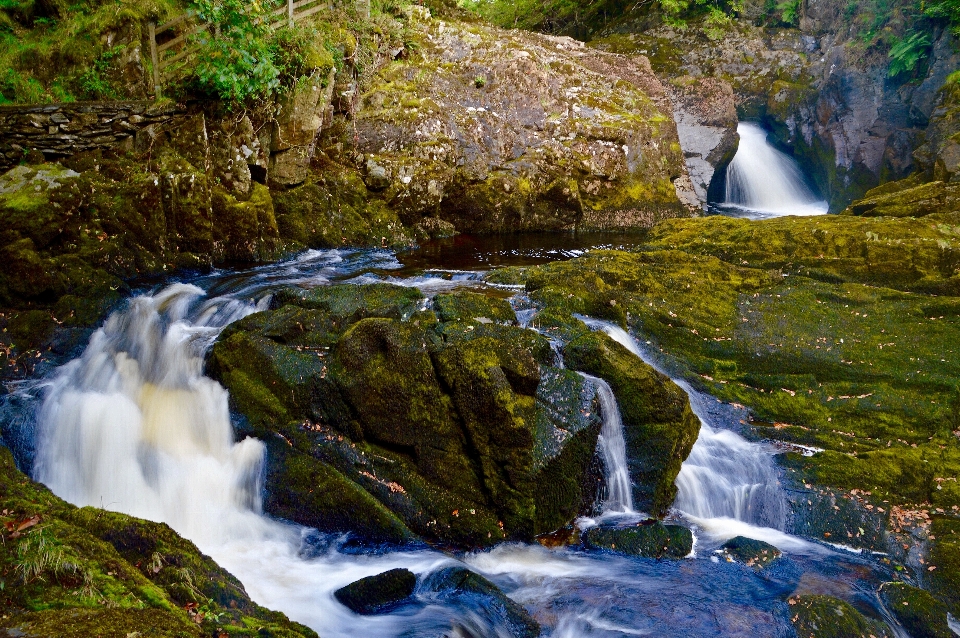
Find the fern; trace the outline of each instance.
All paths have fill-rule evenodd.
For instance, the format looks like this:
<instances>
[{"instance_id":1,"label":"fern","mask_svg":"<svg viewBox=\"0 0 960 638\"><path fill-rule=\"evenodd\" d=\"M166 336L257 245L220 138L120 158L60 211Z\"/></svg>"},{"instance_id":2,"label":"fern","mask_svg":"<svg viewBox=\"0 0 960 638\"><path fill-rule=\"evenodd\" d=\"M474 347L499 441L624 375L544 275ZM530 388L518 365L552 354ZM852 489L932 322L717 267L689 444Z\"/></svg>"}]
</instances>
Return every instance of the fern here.
<instances>
[{"instance_id":1,"label":"fern","mask_svg":"<svg viewBox=\"0 0 960 638\"><path fill-rule=\"evenodd\" d=\"M888 73L889 77L895 77L912 73L916 69L919 62L927 57L931 43L930 33L925 32L913 31L904 37L896 41L890 49L889 56L891 60Z\"/></svg>"}]
</instances>

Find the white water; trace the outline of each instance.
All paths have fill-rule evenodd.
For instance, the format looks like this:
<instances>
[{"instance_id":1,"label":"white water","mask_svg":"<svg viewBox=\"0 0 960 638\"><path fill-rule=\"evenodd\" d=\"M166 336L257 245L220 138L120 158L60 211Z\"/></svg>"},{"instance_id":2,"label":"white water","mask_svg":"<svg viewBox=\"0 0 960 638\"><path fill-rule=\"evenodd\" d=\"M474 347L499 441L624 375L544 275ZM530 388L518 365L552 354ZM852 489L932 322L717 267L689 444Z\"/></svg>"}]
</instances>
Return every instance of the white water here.
<instances>
[{"instance_id":1,"label":"white water","mask_svg":"<svg viewBox=\"0 0 960 638\"><path fill-rule=\"evenodd\" d=\"M818 199L806 184L801 170L793 159L776 149L768 142L766 132L756 124L741 121L737 129L740 136L739 146L735 156L726 169L726 180L725 205L757 212L764 216L796 215L800 216L826 214L829 204Z\"/></svg>"},{"instance_id":2,"label":"white water","mask_svg":"<svg viewBox=\"0 0 960 638\"><path fill-rule=\"evenodd\" d=\"M603 505L603 514L619 513L628 514L635 513L633 507L632 489L627 462L626 446L621 415L614 393L608 383L603 379L580 373L585 378L592 382L596 388L602 420L601 432L598 438L598 447L603 458L607 493Z\"/></svg>"},{"instance_id":3,"label":"white water","mask_svg":"<svg viewBox=\"0 0 960 638\"><path fill-rule=\"evenodd\" d=\"M242 581L251 598L317 630L325 638L356 636L431 638L440 636L509 637L508 629L482 602L452 603L418 590L414 602L391 615L360 617L336 602L331 592L357 579L402 566L421 576L458 561L490 578L545 624L544 637L567 638L654 635L675 637L745 635L765 635L774 620L770 610L783 605L781 586L746 572L705 561L659 562L573 548L548 550L537 545L510 544L456 558L428 550L359 555L338 553L336 539L262 516L259 501L263 446L252 439L234 443L224 389L202 375L202 355L226 324L264 306L272 284L322 285L335 276L352 275L397 263L389 253L362 258L328 250L246 274L211 277L208 294L193 285L175 284L156 294L131 300L129 309L112 317L93 337L82 357L67 365L47 383L40 415L35 475L74 503L100 506L168 522ZM793 539L779 532L738 522L750 534L784 548ZM642 357L642 351L628 335L609 325L612 336ZM730 526L729 518L701 520L704 531L713 523ZM623 433L611 419L608 443ZM628 502L625 497L607 500L610 511ZM604 426L618 409L604 409ZM626 466L614 458L609 467ZM349 258L361 263L341 264Z\"/></svg>"},{"instance_id":4,"label":"white water","mask_svg":"<svg viewBox=\"0 0 960 638\"><path fill-rule=\"evenodd\" d=\"M676 480L678 491L673 507L715 541L724 541L739 535L769 542L783 549L809 547L809 543L783 532L786 512L785 500L770 452L761 444L749 442L734 432L715 426L707 409L709 401L716 401L698 392L683 379L673 378L674 382L689 396L692 410L701 421L700 433ZM601 330L649 365L663 372L658 362L648 355L631 335L617 325L578 315L591 329Z\"/></svg>"}]
</instances>

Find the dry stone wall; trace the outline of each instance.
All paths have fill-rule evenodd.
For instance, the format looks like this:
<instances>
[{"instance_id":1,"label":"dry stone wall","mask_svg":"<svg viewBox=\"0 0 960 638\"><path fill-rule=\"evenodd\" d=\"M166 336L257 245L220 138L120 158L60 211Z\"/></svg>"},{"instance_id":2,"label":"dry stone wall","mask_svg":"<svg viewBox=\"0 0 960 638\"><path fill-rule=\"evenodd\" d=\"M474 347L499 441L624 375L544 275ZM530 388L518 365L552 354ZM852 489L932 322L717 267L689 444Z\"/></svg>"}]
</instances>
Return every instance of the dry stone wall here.
<instances>
[{"instance_id":1,"label":"dry stone wall","mask_svg":"<svg viewBox=\"0 0 960 638\"><path fill-rule=\"evenodd\" d=\"M26 106L0 106L0 171L5 171L20 161L29 151L39 151L48 159L56 159L70 156L82 151L110 148L126 144L134 145L136 134L169 125L178 119L187 116L186 112L172 103L158 103L151 101L126 101L122 102L87 102Z\"/></svg>"}]
</instances>

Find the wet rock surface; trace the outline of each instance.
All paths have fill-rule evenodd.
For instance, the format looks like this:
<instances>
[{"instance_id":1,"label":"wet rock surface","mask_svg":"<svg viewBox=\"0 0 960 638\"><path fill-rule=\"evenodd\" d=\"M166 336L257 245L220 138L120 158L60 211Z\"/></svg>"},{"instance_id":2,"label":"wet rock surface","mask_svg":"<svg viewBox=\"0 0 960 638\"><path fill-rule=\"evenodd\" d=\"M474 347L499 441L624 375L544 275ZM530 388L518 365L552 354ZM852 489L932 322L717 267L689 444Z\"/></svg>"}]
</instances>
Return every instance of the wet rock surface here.
<instances>
[{"instance_id":1,"label":"wet rock surface","mask_svg":"<svg viewBox=\"0 0 960 638\"><path fill-rule=\"evenodd\" d=\"M448 567L435 572L425 579L422 589L435 594L446 600L454 599L468 600L486 613L503 619L511 631L511 635L521 638L535 638L541 635L540 625L520 604L512 600L490 581L477 573L461 567Z\"/></svg>"},{"instance_id":2,"label":"wet rock surface","mask_svg":"<svg viewBox=\"0 0 960 638\"><path fill-rule=\"evenodd\" d=\"M724 543L721 548L726 556L733 560L758 569L764 568L782 555L781 551L771 544L742 536L738 536Z\"/></svg>"},{"instance_id":3,"label":"wet rock surface","mask_svg":"<svg viewBox=\"0 0 960 638\"><path fill-rule=\"evenodd\" d=\"M334 595L339 602L356 613L366 615L383 613L410 597L416 588L417 578L413 573L406 569L398 568L376 575L363 578L335 591Z\"/></svg>"},{"instance_id":4,"label":"wet rock surface","mask_svg":"<svg viewBox=\"0 0 960 638\"><path fill-rule=\"evenodd\" d=\"M641 523L634 527L626 528L592 527L582 535L582 543L589 548L605 549L629 555L651 558L667 558L678 559L689 555L693 547L693 536L688 528L677 525L667 525L652 519Z\"/></svg>"},{"instance_id":5,"label":"wet rock surface","mask_svg":"<svg viewBox=\"0 0 960 638\"><path fill-rule=\"evenodd\" d=\"M277 295L276 310L255 314L226 329L212 352L207 369L230 390L232 403L270 448L266 508L271 513L329 531L351 531L371 542L400 542L415 536L471 546L484 545L506 538L526 539L561 526L593 506L598 486L594 458L600 420L591 407L592 391L578 374L553 367L553 352L545 338L515 325L513 311L504 300L469 292L436 296L430 309L417 289L382 284L367 286L342 285ZM345 494L355 506L347 517L338 501Z\"/></svg>"}]
</instances>

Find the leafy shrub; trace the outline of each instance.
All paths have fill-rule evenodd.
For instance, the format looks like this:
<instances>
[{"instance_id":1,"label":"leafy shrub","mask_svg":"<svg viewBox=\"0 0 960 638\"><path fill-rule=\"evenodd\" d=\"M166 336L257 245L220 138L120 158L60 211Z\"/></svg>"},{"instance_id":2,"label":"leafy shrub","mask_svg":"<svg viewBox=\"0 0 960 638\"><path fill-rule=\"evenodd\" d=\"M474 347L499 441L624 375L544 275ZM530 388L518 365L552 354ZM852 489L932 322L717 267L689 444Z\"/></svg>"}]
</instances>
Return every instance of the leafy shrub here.
<instances>
[{"instance_id":1,"label":"leafy shrub","mask_svg":"<svg viewBox=\"0 0 960 638\"><path fill-rule=\"evenodd\" d=\"M201 31L191 39L200 44L193 70L193 87L202 93L221 100L230 108L238 107L249 101L266 97L279 86L280 69L274 63L269 44L270 30L266 21L266 15L270 9L257 1L233 0L195 0L194 7L200 20L214 25L214 29Z\"/></svg>"},{"instance_id":2,"label":"leafy shrub","mask_svg":"<svg viewBox=\"0 0 960 638\"><path fill-rule=\"evenodd\" d=\"M78 80L81 98L93 100L117 99L121 96L109 79L108 74L113 60L123 51L123 47L118 45L101 53L93 64L81 74Z\"/></svg>"}]
</instances>

